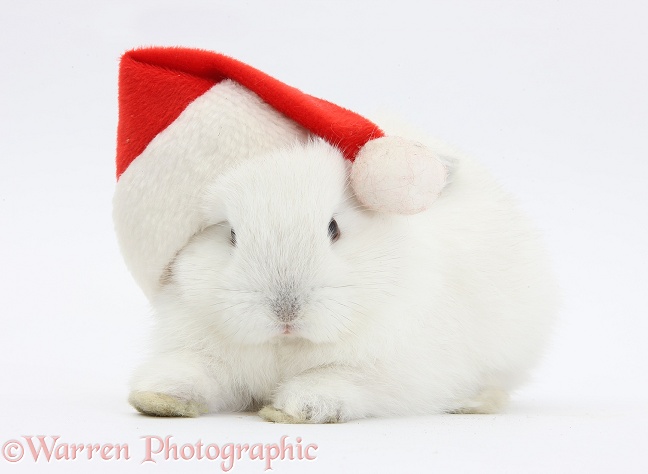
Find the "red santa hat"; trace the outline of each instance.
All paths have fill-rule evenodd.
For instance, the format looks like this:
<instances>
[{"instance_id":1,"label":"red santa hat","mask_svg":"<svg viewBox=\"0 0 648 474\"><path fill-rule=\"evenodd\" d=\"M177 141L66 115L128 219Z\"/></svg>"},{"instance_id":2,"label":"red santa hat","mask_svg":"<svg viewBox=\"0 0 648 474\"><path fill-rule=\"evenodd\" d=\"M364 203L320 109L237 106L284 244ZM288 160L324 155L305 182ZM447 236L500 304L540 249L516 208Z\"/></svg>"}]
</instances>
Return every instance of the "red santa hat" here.
<instances>
[{"instance_id":1,"label":"red santa hat","mask_svg":"<svg viewBox=\"0 0 648 474\"><path fill-rule=\"evenodd\" d=\"M200 210L200 199L206 185L229 167L242 160L317 135L338 148L347 159L353 162L350 178L354 193L365 207L374 211L412 215L427 209L445 186L448 172L434 153L419 143L384 134L375 124L360 115L321 99L308 95L232 58L207 51L183 48L146 48L129 51L121 58L119 80L119 116L117 152L117 184L114 201L114 217L117 234L127 265L146 294L151 297L160 285L165 269L188 240L205 225Z\"/></svg>"}]
</instances>

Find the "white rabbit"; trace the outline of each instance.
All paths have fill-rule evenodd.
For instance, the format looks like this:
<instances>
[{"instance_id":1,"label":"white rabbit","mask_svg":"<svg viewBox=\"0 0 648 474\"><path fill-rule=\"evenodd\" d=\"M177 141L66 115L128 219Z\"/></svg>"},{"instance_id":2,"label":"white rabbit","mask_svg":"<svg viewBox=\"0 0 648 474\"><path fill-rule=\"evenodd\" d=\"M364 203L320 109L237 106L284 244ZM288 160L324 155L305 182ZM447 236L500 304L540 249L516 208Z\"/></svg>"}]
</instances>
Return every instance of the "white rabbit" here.
<instances>
[{"instance_id":1,"label":"white rabbit","mask_svg":"<svg viewBox=\"0 0 648 474\"><path fill-rule=\"evenodd\" d=\"M428 145L452 167L450 183L429 210L412 216L389 215L363 210L348 188L349 163L336 148L318 139L247 160L219 177L205 197L204 211L212 225L193 237L167 269L164 289L152 303L157 316L154 353L133 377L130 403L142 413L164 416L197 416L201 413L261 409L260 415L270 421L304 423L341 422L359 418L452 412L491 413L499 409L537 361L546 342L556 310L556 288L536 234L516 208L510 197L478 165L437 143Z\"/></svg>"}]
</instances>

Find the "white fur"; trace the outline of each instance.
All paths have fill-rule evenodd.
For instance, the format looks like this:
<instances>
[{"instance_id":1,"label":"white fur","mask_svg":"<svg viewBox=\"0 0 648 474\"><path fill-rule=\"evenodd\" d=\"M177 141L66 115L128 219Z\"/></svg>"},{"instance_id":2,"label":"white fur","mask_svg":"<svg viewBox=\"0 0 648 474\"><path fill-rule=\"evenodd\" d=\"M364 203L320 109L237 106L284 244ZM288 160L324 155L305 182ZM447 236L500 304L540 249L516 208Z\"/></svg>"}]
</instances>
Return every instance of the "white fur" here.
<instances>
[{"instance_id":1,"label":"white fur","mask_svg":"<svg viewBox=\"0 0 648 474\"><path fill-rule=\"evenodd\" d=\"M117 236L124 259L135 279L150 300L160 289L160 278L167 265L192 236L206 226L200 211L200 202L208 184L225 170L243 160L292 143L297 140L305 141L307 135L303 129L264 103L253 93L232 81L226 80L217 84L190 104L175 121L153 139L147 147L129 166L118 181L113 201L113 217Z\"/></svg>"},{"instance_id":2,"label":"white fur","mask_svg":"<svg viewBox=\"0 0 648 474\"><path fill-rule=\"evenodd\" d=\"M152 302L158 317L153 355L133 377L132 393L157 392L201 405L216 413L272 405L261 414L274 421L327 422L377 416L455 412L490 412L503 403L507 393L522 383L542 351L556 308L554 283L536 235L508 197L479 166L434 142L427 143L447 163L453 163L452 181L428 211L412 216L387 215L364 210L348 190L349 165L335 148L318 139L247 159L213 180L203 197L201 220L209 226L194 236L175 258L168 283L155 293ZM326 229L334 216L342 233L338 241L331 243ZM294 316L288 335L279 316ZM232 227L236 235L236 246L230 243Z\"/></svg>"}]
</instances>

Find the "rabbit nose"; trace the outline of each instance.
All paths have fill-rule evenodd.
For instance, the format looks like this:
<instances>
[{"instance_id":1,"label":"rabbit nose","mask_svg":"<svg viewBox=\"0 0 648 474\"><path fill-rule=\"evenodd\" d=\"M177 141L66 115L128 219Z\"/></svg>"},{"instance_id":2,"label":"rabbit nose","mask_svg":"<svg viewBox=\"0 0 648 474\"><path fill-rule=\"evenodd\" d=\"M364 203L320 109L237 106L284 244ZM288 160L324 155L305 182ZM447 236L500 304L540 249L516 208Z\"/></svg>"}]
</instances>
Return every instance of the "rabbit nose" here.
<instances>
[{"instance_id":1,"label":"rabbit nose","mask_svg":"<svg viewBox=\"0 0 648 474\"><path fill-rule=\"evenodd\" d=\"M285 323L293 322L298 316L301 309L301 306L297 297L293 294L283 292L278 295L278 297L272 301L272 309L279 321Z\"/></svg>"}]
</instances>

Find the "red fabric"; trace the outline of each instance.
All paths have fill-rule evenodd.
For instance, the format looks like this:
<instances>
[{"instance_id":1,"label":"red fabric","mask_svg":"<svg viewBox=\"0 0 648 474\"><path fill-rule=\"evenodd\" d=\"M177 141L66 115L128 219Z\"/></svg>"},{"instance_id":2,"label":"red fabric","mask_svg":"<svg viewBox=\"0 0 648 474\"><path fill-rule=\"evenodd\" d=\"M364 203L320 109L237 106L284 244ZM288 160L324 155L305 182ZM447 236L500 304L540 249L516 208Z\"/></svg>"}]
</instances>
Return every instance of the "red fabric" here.
<instances>
[{"instance_id":1,"label":"red fabric","mask_svg":"<svg viewBox=\"0 0 648 474\"><path fill-rule=\"evenodd\" d=\"M117 157L117 176L119 177L155 136L171 124L190 103L217 83L226 78L233 80L255 93L264 101L275 109L322 138L339 147L347 159L353 161L359 150L367 141L384 136L383 132L374 124L360 115L331 103L306 94L271 77L266 74L239 61L217 53L187 48L146 48L125 52L120 64L119 89L119 115Z\"/></svg>"},{"instance_id":2,"label":"red fabric","mask_svg":"<svg viewBox=\"0 0 648 474\"><path fill-rule=\"evenodd\" d=\"M193 63L184 61L181 51L168 50L164 55L168 63L174 62L177 67L165 68L165 62L155 60L157 50L150 50L148 55L143 50L127 52L121 59L119 78L119 120L117 134L117 156L116 163L117 179L122 174L133 160L143 152L153 138L171 124L190 103L213 86L219 78L205 78L181 72Z\"/></svg>"}]
</instances>

